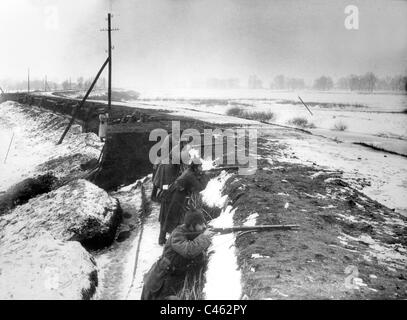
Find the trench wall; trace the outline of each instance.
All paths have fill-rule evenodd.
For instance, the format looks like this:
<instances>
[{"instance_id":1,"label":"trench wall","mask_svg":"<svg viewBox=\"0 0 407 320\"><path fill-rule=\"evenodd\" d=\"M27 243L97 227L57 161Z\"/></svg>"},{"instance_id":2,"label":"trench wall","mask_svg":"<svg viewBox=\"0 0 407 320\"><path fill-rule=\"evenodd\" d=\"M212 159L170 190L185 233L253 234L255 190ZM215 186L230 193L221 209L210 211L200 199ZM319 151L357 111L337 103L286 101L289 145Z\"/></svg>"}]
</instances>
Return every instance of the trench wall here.
<instances>
[{"instance_id":1,"label":"trench wall","mask_svg":"<svg viewBox=\"0 0 407 320\"><path fill-rule=\"evenodd\" d=\"M106 190L113 190L122 185L130 184L152 172L153 166L149 158L149 151L156 142L149 139L151 130L161 128L171 132L171 120L179 120L181 124L181 130L188 128L195 128L201 131L205 128L212 128L209 124L193 119L172 116L164 112L152 109L135 108L114 104L109 111L109 123L105 145L99 160L98 168L89 178L93 183ZM0 96L0 102L11 100L24 104L43 108L67 117L71 117L80 101L79 99L72 99L59 96L19 93L7 93ZM84 132L93 132L98 134L99 124L99 114L107 111L107 105L101 102L87 101L78 113L76 122L82 126Z\"/></svg>"}]
</instances>

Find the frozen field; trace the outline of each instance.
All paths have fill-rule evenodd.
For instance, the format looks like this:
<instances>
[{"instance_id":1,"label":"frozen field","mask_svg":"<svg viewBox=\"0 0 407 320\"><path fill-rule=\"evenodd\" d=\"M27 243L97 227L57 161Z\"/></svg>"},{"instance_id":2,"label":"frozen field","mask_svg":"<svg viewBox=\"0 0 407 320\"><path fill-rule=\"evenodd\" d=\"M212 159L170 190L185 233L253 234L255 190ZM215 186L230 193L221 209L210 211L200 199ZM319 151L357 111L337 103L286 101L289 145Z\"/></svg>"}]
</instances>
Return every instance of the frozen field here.
<instances>
[{"instance_id":1,"label":"frozen field","mask_svg":"<svg viewBox=\"0 0 407 320\"><path fill-rule=\"evenodd\" d=\"M141 91L140 99L220 99L233 100L237 99L274 100L294 100L298 101L298 95L300 95L304 101L309 102L332 103L357 104L365 105L372 109L391 111L403 111L407 106L407 100L405 95L399 94L376 93L374 94L356 93L342 92L326 92L304 91L274 91L263 89L254 90L244 89L216 90L186 89L172 89L167 91L155 91L149 90Z\"/></svg>"},{"instance_id":2,"label":"frozen field","mask_svg":"<svg viewBox=\"0 0 407 320\"><path fill-rule=\"evenodd\" d=\"M343 141L364 143L396 153L407 155L407 95L399 94L369 94L326 92L280 92L265 90L214 90L210 91L186 90L178 92L174 90L171 94L164 92L142 92L140 97L143 101L132 102L133 105L173 110L177 114L198 110L206 113L209 117L216 118L215 114L226 114L231 107L238 107L249 112L259 111L273 113L273 118L268 122L283 125L296 126L291 122L295 118L302 118L307 122L304 128L320 135ZM309 107L312 114L301 103L298 97L299 95Z\"/></svg>"}]
</instances>

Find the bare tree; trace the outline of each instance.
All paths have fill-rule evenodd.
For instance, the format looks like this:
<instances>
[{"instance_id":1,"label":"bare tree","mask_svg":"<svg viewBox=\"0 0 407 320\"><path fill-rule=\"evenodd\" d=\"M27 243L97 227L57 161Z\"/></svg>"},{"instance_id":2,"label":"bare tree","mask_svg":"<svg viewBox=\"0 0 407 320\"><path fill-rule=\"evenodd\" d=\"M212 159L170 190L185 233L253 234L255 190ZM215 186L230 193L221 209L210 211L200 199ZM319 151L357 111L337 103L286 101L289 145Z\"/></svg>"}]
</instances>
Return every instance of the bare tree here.
<instances>
[{"instance_id":1,"label":"bare tree","mask_svg":"<svg viewBox=\"0 0 407 320\"><path fill-rule=\"evenodd\" d=\"M314 89L321 90L325 90L323 91L329 90L333 88L333 82L332 78L326 76L322 76L318 78L317 78L314 83Z\"/></svg>"}]
</instances>

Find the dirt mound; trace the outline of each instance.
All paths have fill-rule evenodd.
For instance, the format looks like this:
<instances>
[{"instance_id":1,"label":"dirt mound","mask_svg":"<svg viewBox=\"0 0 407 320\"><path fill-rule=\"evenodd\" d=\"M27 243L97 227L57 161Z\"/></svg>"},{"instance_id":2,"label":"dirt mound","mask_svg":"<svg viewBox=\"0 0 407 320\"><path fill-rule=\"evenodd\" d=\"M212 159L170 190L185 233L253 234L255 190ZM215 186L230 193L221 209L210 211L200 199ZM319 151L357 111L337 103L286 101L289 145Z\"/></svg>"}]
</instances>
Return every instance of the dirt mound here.
<instances>
[{"instance_id":1,"label":"dirt mound","mask_svg":"<svg viewBox=\"0 0 407 320\"><path fill-rule=\"evenodd\" d=\"M57 186L61 186L66 183L73 180L86 176L86 173L91 171L93 169L98 166L98 160L89 154L75 153L76 154L60 156L53 159L47 161L37 166L36 170L40 172L47 172L55 176L59 179Z\"/></svg>"},{"instance_id":2,"label":"dirt mound","mask_svg":"<svg viewBox=\"0 0 407 320\"><path fill-rule=\"evenodd\" d=\"M113 241L118 224L121 218L120 207L117 200L109 196L104 190L100 189L88 181L82 180L76 180L56 190L31 200L27 203L16 208L9 214L2 216L0 220L1 231L0 240L4 245L17 239L26 238L33 238L38 234L44 231L50 233L56 238L62 240L73 240L81 242L86 247L102 247L108 245Z\"/></svg>"},{"instance_id":3,"label":"dirt mound","mask_svg":"<svg viewBox=\"0 0 407 320\"><path fill-rule=\"evenodd\" d=\"M0 262L0 298L7 299L88 299L92 297L98 284L97 269L94 259L84 248L95 249L110 245L114 238L121 219L121 211L118 201L110 196L103 190L85 180L77 180L39 197L30 200L25 204L19 206L7 214L0 217L0 254L2 258Z\"/></svg>"},{"instance_id":4,"label":"dirt mound","mask_svg":"<svg viewBox=\"0 0 407 320\"><path fill-rule=\"evenodd\" d=\"M112 91L111 95L111 99L114 101L125 102L123 101L137 100L140 95L138 92L130 90L125 90L123 91ZM107 101L108 99L108 95L106 91L105 93L97 94L91 94L89 97L90 100L102 100ZM83 97L84 96L80 95L76 98L82 99Z\"/></svg>"},{"instance_id":5,"label":"dirt mound","mask_svg":"<svg viewBox=\"0 0 407 320\"><path fill-rule=\"evenodd\" d=\"M258 164L259 169L255 175L239 177L228 182L225 192L229 196L230 202L236 210L234 217L234 225L242 225L252 213L258 214L256 224L300 224L300 231L263 232L241 235L236 242L239 250L238 259L242 272L243 294L252 299L323 299L406 298L407 294L405 263L407 263L407 244L405 235L407 219L353 189L342 179L340 172L325 172L316 166L306 166L273 161L260 160ZM270 148L259 148L262 152L263 159L269 157L272 152Z\"/></svg>"},{"instance_id":6,"label":"dirt mound","mask_svg":"<svg viewBox=\"0 0 407 320\"><path fill-rule=\"evenodd\" d=\"M12 209L16 206L23 204L29 201L30 199L42 194L50 192L55 184L57 180L57 178L51 174L47 173L49 174L42 175L32 178L28 178L18 183L7 190L4 194L0 196L0 215L3 214Z\"/></svg>"}]
</instances>

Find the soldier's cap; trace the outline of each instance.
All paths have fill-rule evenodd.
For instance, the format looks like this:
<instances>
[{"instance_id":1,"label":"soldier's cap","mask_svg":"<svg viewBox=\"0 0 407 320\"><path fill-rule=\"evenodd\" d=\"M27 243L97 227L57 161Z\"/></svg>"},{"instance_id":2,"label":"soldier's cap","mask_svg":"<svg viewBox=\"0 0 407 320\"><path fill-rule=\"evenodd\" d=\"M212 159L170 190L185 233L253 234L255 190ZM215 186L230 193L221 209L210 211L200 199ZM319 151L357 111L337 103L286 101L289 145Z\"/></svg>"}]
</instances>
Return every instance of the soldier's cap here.
<instances>
[{"instance_id":1,"label":"soldier's cap","mask_svg":"<svg viewBox=\"0 0 407 320\"><path fill-rule=\"evenodd\" d=\"M206 221L202 213L199 211L195 209L190 209L186 214L184 218L184 223L187 227L192 226L194 226L198 224L205 224L206 222Z\"/></svg>"}]
</instances>

